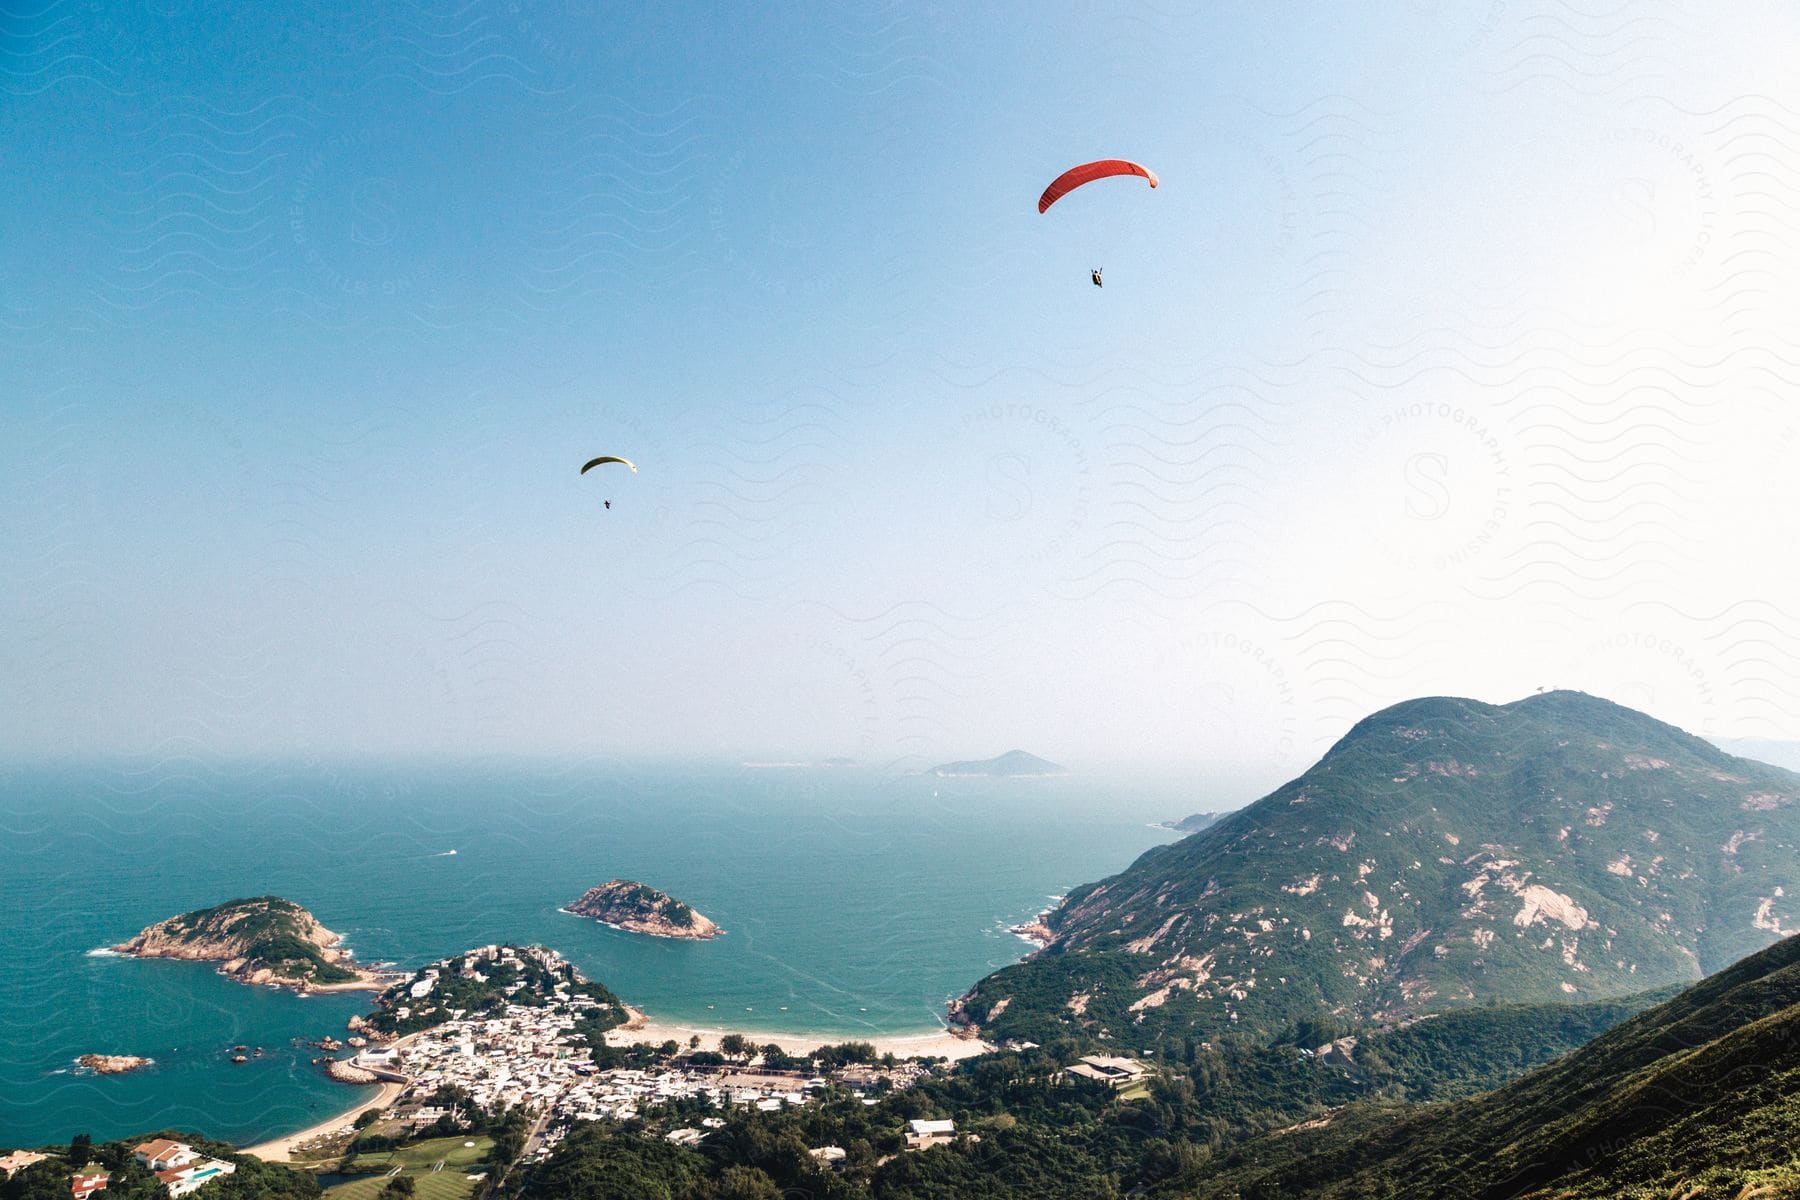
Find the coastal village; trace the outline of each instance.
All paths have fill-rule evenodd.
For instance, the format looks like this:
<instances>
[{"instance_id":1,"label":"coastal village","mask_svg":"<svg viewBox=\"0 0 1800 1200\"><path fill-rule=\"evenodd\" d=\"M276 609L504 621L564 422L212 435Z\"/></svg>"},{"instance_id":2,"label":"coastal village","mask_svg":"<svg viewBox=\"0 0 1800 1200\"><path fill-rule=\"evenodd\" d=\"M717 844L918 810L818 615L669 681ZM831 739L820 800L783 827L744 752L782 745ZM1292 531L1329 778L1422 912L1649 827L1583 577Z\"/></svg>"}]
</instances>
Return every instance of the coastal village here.
<instances>
[{"instance_id":1,"label":"coastal village","mask_svg":"<svg viewBox=\"0 0 1800 1200\"><path fill-rule=\"evenodd\" d=\"M737 1113L773 1114L825 1100L873 1107L941 1071L947 1061L994 1048L971 1037L924 1037L881 1054L870 1043L755 1045L744 1034L716 1034L653 1023L546 946L487 944L404 973L376 972L325 954L338 940L300 907L274 897L261 897L184 915L154 927L121 953L220 960L242 981L309 990L321 968L339 969L363 986L381 985L370 1010L350 1018L344 1038L321 1036L314 1064L340 1083L381 1086L376 1098L315 1128L241 1152L268 1162L303 1164L306 1170L354 1174L351 1161L417 1146L441 1156L427 1169L441 1172L453 1156L464 1195L492 1189L491 1173L542 1163L573 1133L597 1123L632 1123L641 1135L699 1149ZM717 927L672 898L630 881L612 881L577 902L583 915L654 936L716 937ZM216 1157L170 1135L151 1135L147 1141L115 1144L110 1152L151 1174L170 1197L188 1196L239 1170L242 1161ZM116 1184L119 1159L63 1158L48 1147L0 1154L0 1173L55 1170L75 1200L86 1200ZM1139 1059L1091 1056L1066 1066L1060 1077L1130 1097L1143 1089L1148 1071ZM981 1137L944 1117L919 1117L891 1125L888 1158ZM81 1067L99 1074L139 1069L148 1059L89 1055ZM816 1145L806 1150L823 1170L843 1167L848 1151L841 1145ZM487 1156L502 1123L518 1138L498 1159ZM463 1149L453 1155L436 1148L458 1141ZM1028 1051L1030 1042L1008 1042L1001 1048Z\"/></svg>"},{"instance_id":2,"label":"coastal village","mask_svg":"<svg viewBox=\"0 0 1800 1200\"><path fill-rule=\"evenodd\" d=\"M387 1089L354 1125L354 1133L405 1142L471 1113L526 1112L532 1121L521 1162L544 1161L570 1133L585 1123L653 1118L661 1106L697 1102L703 1114L659 1122L653 1135L693 1148L727 1123L721 1114L737 1107L769 1112L810 1103L831 1091L875 1106L878 1096L911 1087L935 1069L932 1060L914 1059L823 1063L801 1058L769 1064L763 1047L732 1055L667 1045L651 1048L637 1043L637 1014L551 949L493 944L431 964L382 992L371 1015L351 1018L351 1056L318 1060L327 1073L345 1083L381 1084ZM236 1166L166 1137L135 1145L134 1160L155 1174L171 1197L183 1197L236 1170ZM348 1117L285 1146L294 1158L339 1154L352 1123ZM948 1120L916 1120L903 1131L906 1150L921 1150L955 1140L956 1126ZM80 1200L105 1192L109 1173L96 1166L71 1171L70 1196ZM0 1173L8 1174L46 1159L46 1154L20 1149L0 1157ZM633 1065L605 1066L595 1061L596 1041L630 1058ZM822 1166L836 1165L846 1153L838 1146L819 1146L811 1152Z\"/></svg>"},{"instance_id":3,"label":"coastal village","mask_svg":"<svg viewBox=\"0 0 1800 1200\"><path fill-rule=\"evenodd\" d=\"M659 1054L652 1065L602 1067L593 1061L591 1030L617 1030L631 1013L608 993L599 995L560 954L546 948L487 945L424 968L411 981L383 994L391 1008L354 1027L380 1040L383 1026L404 1031L423 1019L433 1023L388 1042L373 1041L352 1057L327 1064L334 1077L348 1082L385 1083L398 1088L370 1130L389 1136L419 1135L452 1114L438 1098L453 1095L486 1112L525 1108L535 1121L526 1159L544 1159L574 1127L584 1122L633 1120L659 1104L701 1100L720 1109L741 1106L768 1112L806 1103L831 1087L841 1087L873 1106L873 1094L909 1087L932 1070L927 1062L853 1063L814 1071L764 1065L754 1054L726 1062L721 1055ZM670 1141L693 1146L725 1122L716 1116L667 1132ZM450 998L504 980L497 989L508 1000L475 1011ZM621 1030L608 1040L615 1044L630 1031Z\"/></svg>"}]
</instances>

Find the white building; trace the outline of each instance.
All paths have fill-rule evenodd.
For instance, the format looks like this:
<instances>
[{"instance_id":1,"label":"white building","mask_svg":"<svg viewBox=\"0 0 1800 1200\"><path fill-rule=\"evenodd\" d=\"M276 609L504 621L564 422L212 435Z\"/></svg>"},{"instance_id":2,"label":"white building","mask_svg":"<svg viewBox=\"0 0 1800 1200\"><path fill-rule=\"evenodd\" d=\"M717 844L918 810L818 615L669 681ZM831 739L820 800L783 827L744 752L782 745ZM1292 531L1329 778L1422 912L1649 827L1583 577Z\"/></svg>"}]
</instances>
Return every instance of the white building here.
<instances>
[{"instance_id":1,"label":"white building","mask_svg":"<svg viewBox=\"0 0 1800 1200\"><path fill-rule=\"evenodd\" d=\"M912 1150L919 1150L952 1142L955 1137L954 1120L913 1120L909 1122L906 1137L907 1149Z\"/></svg>"},{"instance_id":2,"label":"white building","mask_svg":"<svg viewBox=\"0 0 1800 1200\"><path fill-rule=\"evenodd\" d=\"M134 1147L134 1157L138 1163L155 1173L172 1198L191 1194L213 1180L235 1172L236 1164L204 1157L189 1145L167 1139L155 1139Z\"/></svg>"}]
</instances>

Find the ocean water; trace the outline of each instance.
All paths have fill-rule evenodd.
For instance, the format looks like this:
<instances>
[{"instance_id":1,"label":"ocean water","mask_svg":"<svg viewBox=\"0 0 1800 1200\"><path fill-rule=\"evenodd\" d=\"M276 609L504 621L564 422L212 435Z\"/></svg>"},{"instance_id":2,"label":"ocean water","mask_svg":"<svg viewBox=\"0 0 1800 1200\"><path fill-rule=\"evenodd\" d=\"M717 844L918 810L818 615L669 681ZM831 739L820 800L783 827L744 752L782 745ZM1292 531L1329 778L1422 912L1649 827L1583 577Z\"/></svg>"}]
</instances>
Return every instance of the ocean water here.
<instances>
[{"instance_id":1,"label":"ocean water","mask_svg":"<svg viewBox=\"0 0 1800 1200\"><path fill-rule=\"evenodd\" d=\"M306 906L364 959L413 966L487 941L543 942L653 1016L759 1031L875 1036L938 1029L947 999L1030 948L1006 930L1073 885L1113 872L1170 835L1149 826L1196 808L1191 788L1076 776L1043 780L938 780L853 767L782 769L656 764L304 765L162 763L152 768L118 765L0 770L0 1148L64 1139L81 1130L101 1138L175 1125L243 1143L295 1130L353 1104L359 1091L324 1079L303 1040L342 1032L347 1016L367 1008L367 993L309 997L228 982L205 965L93 954L165 916L243 896L276 893ZM711 943L631 936L558 911L587 888L615 876L640 879L690 902L728 931ZM71 1069L86 1052L149 1055L155 1066L126 1076L96 1077ZM263 1057L232 1065L228 1051L237 1044L264 1047Z\"/></svg>"}]
</instances>

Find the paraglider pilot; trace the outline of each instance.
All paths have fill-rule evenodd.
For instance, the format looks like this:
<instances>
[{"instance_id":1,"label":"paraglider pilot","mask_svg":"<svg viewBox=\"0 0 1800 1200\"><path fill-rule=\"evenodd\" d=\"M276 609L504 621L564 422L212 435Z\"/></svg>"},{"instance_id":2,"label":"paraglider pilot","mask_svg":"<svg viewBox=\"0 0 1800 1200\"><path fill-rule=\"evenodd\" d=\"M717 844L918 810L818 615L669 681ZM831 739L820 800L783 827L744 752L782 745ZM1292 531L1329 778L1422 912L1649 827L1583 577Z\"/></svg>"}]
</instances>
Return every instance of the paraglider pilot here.
<instances>
[{"instance_id":1,"label":"paraglider pilot","mask_svg":"<svg viewBox=\"0 0 1800 1200\"><path fill-rule=\"evenodd\" d=\"M1097 287L1102 287L1102 269L1096 268L1091 271L1091 277L1093 284Z\"/></svg>"}]
</instances>

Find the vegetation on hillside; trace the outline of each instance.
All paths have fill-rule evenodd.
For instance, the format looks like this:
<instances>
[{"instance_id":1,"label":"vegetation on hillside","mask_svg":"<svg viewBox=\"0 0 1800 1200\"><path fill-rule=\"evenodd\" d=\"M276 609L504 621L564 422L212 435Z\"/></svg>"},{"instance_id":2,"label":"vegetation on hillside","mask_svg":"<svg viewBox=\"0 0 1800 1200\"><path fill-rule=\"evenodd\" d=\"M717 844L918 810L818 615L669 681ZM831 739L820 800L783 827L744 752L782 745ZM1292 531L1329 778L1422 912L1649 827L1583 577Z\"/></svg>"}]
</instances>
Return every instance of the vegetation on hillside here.
<instances>
[{"instance_id":1,"label":"vegetation on hillside","mask_svg":"<svg viewBox=\"0 0 1800 1200\"><path fill-rule=\"evenodd\" d=\"M1800 1194L1800 938L1790 938L1619 1026L1579 1051L1480 1098L1407 1110L1352 1109L1320 1127L1243 1144L1203 1170L1188 1171L1165 1193L1205 1200L1308 1197L1330 1200L1378 1196L1415 1200L1441 1196L1665 1199L1770 1198Z\"/></svg>"},{"instance_id":2,"label":"vegetation on hillside","mask_svg":"<svg viewBox=\"0 0 1800 1200\"><path fill-rule=\"evenodd\" d=\"M157 948L135 950L147 941L165 940L202 949L191 957L243 959L235 973L245 976L264 969L285 980L323 984L351 982L359 978L356 972L339 964L325 949L336 937L323 932L313 915L296 903L277 896L264 896L234 900L178 915L145 930L124 946L138 952L158 954Z\"/></svg>"},{"instance_id":3,"label":"vegetation on hillside","mask_svg":"<svg viewBox=\"0 0 1800 1200\"><path fill-rule=\"evenodd\" d=\"M526 1196L591 1200L646 1195L702 1200L746 1194L801 1194L833 1200L992 1198L1007 1200L1121 1196L1135 1187L1171 1180L1249 1136L1325 1114L1356 1101L1466 1096L1579 1044L1642 1008L1643 1001L1471 1010L1397 1029L1363 1030L1349 1054L1315 1052L1360 1031L1303 1022L1272 1046L1233 1037L1217 1044L1190 1043L1145 1062L1153 1076L1143 1097L1129 1100L1063 1073L1082 1048L1074 1041L971 1059L910 1089L873 1094L873 1105L838 1088L816 1103L771 1113L711 1107L694 1101L647 1111L637 1123L581 1130L527 1177ZM904 1124L914 1118L950 1118L970 1138L921 1152L906 1150ZM709 1115L725 1121L693 1151L658 1145L669 1129L693 1126ZM828 1145L846 1151L839 1168L822 1167L808 1152Z\"/></svg>"},{"instance_id":4,"label":"vegetation on hillside","mask_svg":"<svg viewBox=\"0 0 1800 1200\"><path fill-rule=\"evenodd\" d=\"M1153 1052L1172 1039L1242 1033L1269 1038L1293 1021L1321 1014L1354 1023L1380 1022L1469 1005L1605 998L1691 982L1800 926L1800 776L1731 755L1643 714L1578 693L1546 693L1502 707L1440 697L1395 705L1360 722L1309 771L1258 802L1179 842L1151 850L1121 874L1077 889L1045 920L1054 940L1040 954L981 980L956 1009L992 1037L1039 1041L1070 1035Z\"/></svg>"}]
</instances>

